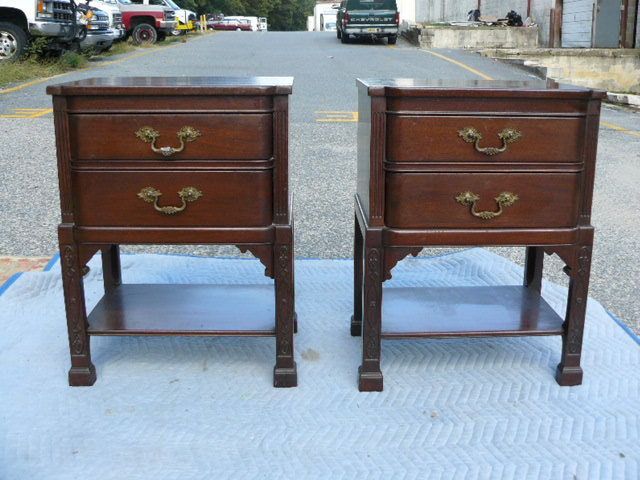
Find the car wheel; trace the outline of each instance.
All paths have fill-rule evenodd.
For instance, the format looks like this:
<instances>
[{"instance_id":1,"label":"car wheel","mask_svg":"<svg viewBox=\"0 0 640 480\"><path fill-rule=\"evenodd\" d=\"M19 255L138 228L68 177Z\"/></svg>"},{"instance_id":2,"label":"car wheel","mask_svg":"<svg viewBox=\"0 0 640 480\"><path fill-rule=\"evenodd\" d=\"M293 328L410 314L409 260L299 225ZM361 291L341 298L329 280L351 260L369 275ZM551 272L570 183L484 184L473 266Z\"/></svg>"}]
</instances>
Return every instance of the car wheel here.
<instances>
[{"instance_id":1,"label":"car wheel","mask_svg":"<svg viewBox=\"0 0 640 480\"><path fill-rule=\"evenodd\" d=\"M388 37L388 44L391 45L395 45L397 41L397 36L395 35L393 35Z\"/></svg>"},{"instance_id":2,"label":"car wheel","mask_svg":"<svg viewBox=\"0 0 640 480\"><path fill-rule=\"evenodd\" d=\"M165 40L167 35L165 32L158 32L157 35L157 41L160 42Z\"/></svg>"},{"instance_id":3,"label":"car wheel","mask_svg":"<svg viewBox=\"0 0 640 480\"><path fill-rule=\"evenodd\" d=\"M234 29L239 32L239 31L243 30L242 29L238 27L239 28Z\"/></svg>"},{"instance_id":4,"label":"car wheel","mask_svg":"<svg viewBox=\"0 0 640 480\"><path fill-rule=\"evenodd\" d=\"M133 43L138 44L151 44L155 43L158 39L158 34L154 27L146 23L139 23L133 30L132 35L131 33Z\"/></svg>"},{"instance_id":5,"label":"car wheel","mask_svg":"<svg viewBox=\"0 0 640 480\"><path fill-rule=\"evenodd\" d=\"M341 43L345 44L349 43L349 35L345 33L344 32L341 36Z\"/></svg>"},{"instance_id":6,"label":"car wheel","mask_svg":"<svg viewBox=\"0 0 640 480\"><path fill-rule=\"evenodd\" d=\"M17 60L21 56L22 56L26 48L28 42L26 33L20 28L13 24L6 22L0 22L0 62Z\"/></svg>"}]
</instances>

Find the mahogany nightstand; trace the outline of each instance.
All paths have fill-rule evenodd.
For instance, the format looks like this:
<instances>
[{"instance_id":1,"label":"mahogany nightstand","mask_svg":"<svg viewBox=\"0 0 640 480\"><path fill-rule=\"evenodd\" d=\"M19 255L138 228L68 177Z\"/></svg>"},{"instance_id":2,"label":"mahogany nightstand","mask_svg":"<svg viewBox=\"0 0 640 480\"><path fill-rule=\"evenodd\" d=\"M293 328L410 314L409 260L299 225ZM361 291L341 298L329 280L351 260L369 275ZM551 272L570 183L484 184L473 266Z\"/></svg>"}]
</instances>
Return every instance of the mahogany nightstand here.
<instances>
[{"instance_id":1,"label":"mahogany nightstand","mask_svg":"<svg viewBox=\"0 0 640 480\"><path fill-rule=\"evenodd\" d=\"M142 77L138 78L99 78L51 86L47 90L53 97L62 215L59 237L71 360L69 385L92 385L97 377L90 353L90 337L96 335L243 335L276 337L275 387L292 387L298 383L292 342L295 328L293 226L288 183L288 97L292 89L292 78ZM232 244L257 256L265 266L265 275L274 278L274 286L158 285L127 285L120 282L119 244ZM82 274L87 262L98 251L102 252L105 295L87 317Z\"/></svg>"},{"instance_id":2,"label":"mahogany nightstand","mask_svg":"<svg viewBox=\"0 0 640 480\"><path fill-rule=\"evenodd\" d=\"M384 383L380 368L381 338L543 335L562 335L562 353L556 376L559 385L578 385L582 380L580 361L593 238L590 220L601 97L605 94L578 87L560 86L553 82L377 80L359 80L358 179L355 201L355 266L354 313L351 324L351 335L363 335L362 362L359 372L359 390L381 391ZM383 289L383 282L391 277L391 269L408 254L416 255L426 246L523 246L527 247L524 286L445 288ZM565 319L557 315L540 295L544 252L559 255L571 280Z\"/></svg>"}]
</instances>

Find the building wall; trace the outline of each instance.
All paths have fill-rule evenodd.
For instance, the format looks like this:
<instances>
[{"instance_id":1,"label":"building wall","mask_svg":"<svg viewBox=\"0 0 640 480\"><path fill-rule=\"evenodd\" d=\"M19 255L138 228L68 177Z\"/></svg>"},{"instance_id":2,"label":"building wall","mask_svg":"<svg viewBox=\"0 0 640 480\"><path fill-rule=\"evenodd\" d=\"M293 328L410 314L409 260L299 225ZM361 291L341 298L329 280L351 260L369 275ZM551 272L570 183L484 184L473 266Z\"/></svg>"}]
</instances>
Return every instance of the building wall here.
<instances>
[{"instance_id":1,"label":"building wall","mask_svg":"<svg viewBox=\"0 0 640 480\"><path fill-rule=\"evenodd\" d=\"M447 21L466 21L468 12L478 7L478 0L416 0L416 21L425 23ZM514 10L521 15L524 21L527 11L527 0L481 0L481 15L503 18L510 10ZM531 0L531 16L534 22L538 24L539 40L539 45L547 45L549 37L550 9L555 5L555 0Z\"/></svg>"},{"instance_id":2,"label":"building wall","mask_svg":"<svg viewBox=\"0 0 640 480\"><path fill-rule=\"evenodd\" d=\"M562 32L562 47L591 47L593 17L593 6L594 0L564 0L563 5Z\"/></svg>"},{"instance_id":3,"label":"building wall","mask_svg":"<svg viewBox=\"0 0 640 480\"><path fill-rule=\"evenodd\" d=\"M637 6L636 13L636 31L635 44L635 48L640 48L640 1Z\"/></svg>"},{"instance_id":4,"label":"building wall","mask_svg":"<svg viewBox=\"0 0 640 480\"><path fill-rule=\"evenodd\" d=\"M400 15L400 21L409 24L415 24L416 20L416 0L397 0L397 4Z\"/></svg>"},{"instance_id":5,"label":"building wall","mask_svg":"<svg viewBox=\"0 0 640 480\"><path fill-rule=\"evenodd\" d=\"M440 0L416 0L416 22L429 23L445 21L466 21L468 12L477 8L477 0L458 0L454 1Z\"/></svg>"}]
</instances>

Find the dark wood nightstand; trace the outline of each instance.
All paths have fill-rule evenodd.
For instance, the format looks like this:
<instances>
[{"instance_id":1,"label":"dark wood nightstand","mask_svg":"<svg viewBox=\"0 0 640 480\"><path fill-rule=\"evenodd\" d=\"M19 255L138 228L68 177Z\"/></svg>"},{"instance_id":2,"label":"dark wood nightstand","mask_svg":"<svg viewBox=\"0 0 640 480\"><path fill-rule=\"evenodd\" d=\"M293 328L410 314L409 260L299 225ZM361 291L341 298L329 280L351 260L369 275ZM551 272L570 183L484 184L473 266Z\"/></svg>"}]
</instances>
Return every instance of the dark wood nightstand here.
<instances>
[{"instance_id":1,"label":"dark wood nightstand","mask_svg":"<svg viewBox=\"0 0 640 480\"><path fill-rule=\"evenodd\" d=\"M384 382L380 368L381 338L542 335L561 335L563 348L556 376L559 385L578 385L582 380L580 361L594 230L590 222L600 107L603 93L577 87L559 86L553 82L475 81L430 81L402 80L359 80L358 179L356 199L354 316L351 325L351 334L363 336L363 358L359 373L360 391L381 391ZM426 246L520 246L527 246L524 286L411 289L384 289L384 317L383 313L383 282L391 277L391 269L408 254L416 255ZM567 312L562 320L540 296L544 252L560 256L570 280Z\"/></svg>"},{"instance_id":2,"label":"dark wood nightstand","mask_svg":"<svg viewBox=\"0 0 640 480\"><path fill-rule=\"evenodd\" d=\"M97 377L90 357L90 337L94 335L244 335L276 337L276 361L273 386L290 387L298 384L292 339L295 331L293 225L288 184L288 97L292 89L292 78L143 77L91 79L47 87L53 97L62 215L59 238L71 358L70 385L92 385ZM274 279L274 287L195 285L121 285L119 244L232 244L257 256L265 266L265 274ZM86 314L82 274L88 260L98 251L102 252L105 294L90 314Z\"/></svg>"}]
</instances>

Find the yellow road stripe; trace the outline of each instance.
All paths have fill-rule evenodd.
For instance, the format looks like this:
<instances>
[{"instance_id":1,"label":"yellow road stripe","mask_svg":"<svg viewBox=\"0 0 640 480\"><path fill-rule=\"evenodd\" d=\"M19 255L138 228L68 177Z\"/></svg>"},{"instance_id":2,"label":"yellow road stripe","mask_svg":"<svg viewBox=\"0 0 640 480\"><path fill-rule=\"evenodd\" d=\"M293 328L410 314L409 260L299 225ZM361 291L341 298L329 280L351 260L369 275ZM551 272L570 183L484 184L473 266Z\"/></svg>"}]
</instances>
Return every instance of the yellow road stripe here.
<instances>
[{"instance_id":1,"label":"yellow road stripe","mask_svg":"<svg viewBox=\"0 0 640 480\"><path fill-rule=\"evenodd\" d=\"M316 119L316 122L324 123L331 122L358 122L358 112L352 111L316 111L315 113L321 117Z\"/></svg>"},{"instance_id":2,"label":"yellow road stripe","mask_svg":"<svg viewBox=\"0 0 640 480\"><path fill-rule=\"evenodd\" d=\"M600 124L601 126L630 135L640 137L640 131L636 131L627 129L626 128L609 122L603 121L601 121Z\"/></svg>"},{"instance_id":3,"label":"yellow road stripe","mask_svg":"<svg viewBox=\"0 0 640 480\"><path fill-rule=\"evenodd\" d=\"M458 66L486 80L494 80L494 78L476 69L456 60L446 56L439 53L434 52L430 50L419 50L424 52L446 61Z\"/></svg>"},{"instance_id":4,"label":"yellow road stripe","mask_svg":"<svg viewBox=\"0 0 640 480\"><path fill-rule=\"evenodd\" d=\"M40 84L52 79L66 75L72 72L68 72L60 74L35 80L34 80L9 88L4 89L0 89L0 94L6 94L21 90L28 87L35 85Z\"/></svg>"},{"instance_id":5,"label":"yellow road stripe","mask_svg":"<svg viewBox=\"0 0 640 480\"><path fill-rule=\"evenodd\" d=\"M0 118L18 118L27 119L38 118L51 113L54 111L50 108L30 109L24 109L12 109L13 113L9 114L4 114L0 115Z\"/></svg>"}]
</instances>

